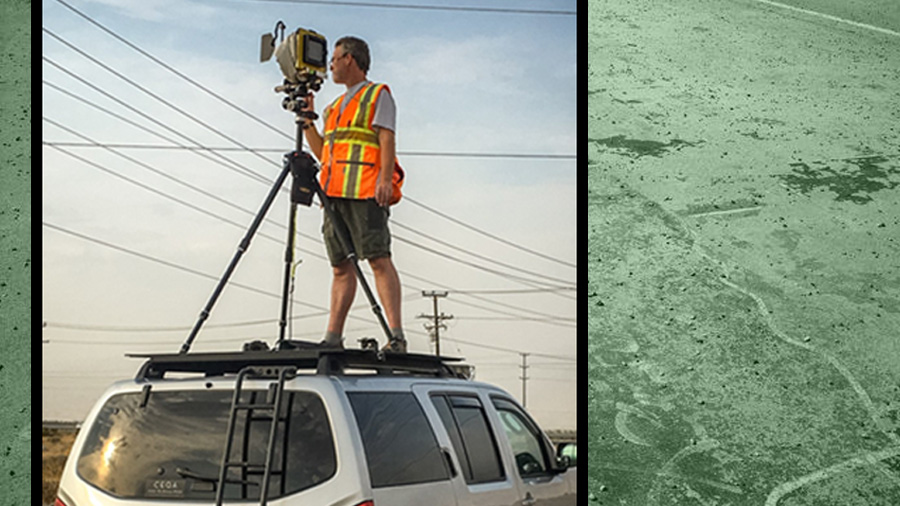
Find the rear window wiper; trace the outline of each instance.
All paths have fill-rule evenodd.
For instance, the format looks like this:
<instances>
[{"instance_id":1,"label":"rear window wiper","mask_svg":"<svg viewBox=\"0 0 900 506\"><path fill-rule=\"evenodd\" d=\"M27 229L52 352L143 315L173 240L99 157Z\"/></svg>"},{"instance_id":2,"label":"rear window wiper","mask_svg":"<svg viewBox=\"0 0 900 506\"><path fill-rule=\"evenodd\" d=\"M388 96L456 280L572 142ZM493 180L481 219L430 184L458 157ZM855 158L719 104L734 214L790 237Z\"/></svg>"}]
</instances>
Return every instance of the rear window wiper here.
<instances>
[{"instance_id":1,"label":"rear window wiper","mask_svg":"<svg viewBox=\"0 0 900 506\"><path fill-rule=\"evenodd\" d=\"M214 483L218 483L219 479L218 477L205 476L194 472L187 468L180 468L180 467L175 470L178 475L184 478L189 478ZM259 483L247 480L226 477L225 482L227 483L246 484L255 486L259 486Z\"/></svg>"}]
</instances>

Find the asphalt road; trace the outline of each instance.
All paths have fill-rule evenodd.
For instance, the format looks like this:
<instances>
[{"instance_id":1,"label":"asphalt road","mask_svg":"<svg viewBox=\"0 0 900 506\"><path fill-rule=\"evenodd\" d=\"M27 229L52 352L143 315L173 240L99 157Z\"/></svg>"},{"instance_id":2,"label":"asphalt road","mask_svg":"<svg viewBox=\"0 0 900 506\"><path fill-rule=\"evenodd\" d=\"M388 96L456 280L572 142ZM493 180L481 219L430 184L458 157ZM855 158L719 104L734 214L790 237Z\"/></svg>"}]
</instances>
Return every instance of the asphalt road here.
<instances>
[{"instance_id":1,"label":"asphalt road","mask_svg":"<svg viewBox=\"0 0 900 506\"><path fill-rule=\"evenodd\" d=\"M676 505L893 506L900 503L900 132L900 35L900 3L881 1L793 1L794 6L823 13L819 16L752 0L630 1L589 1L589 394L588 468L590 504Z\"/></svg>"}]
</instances>

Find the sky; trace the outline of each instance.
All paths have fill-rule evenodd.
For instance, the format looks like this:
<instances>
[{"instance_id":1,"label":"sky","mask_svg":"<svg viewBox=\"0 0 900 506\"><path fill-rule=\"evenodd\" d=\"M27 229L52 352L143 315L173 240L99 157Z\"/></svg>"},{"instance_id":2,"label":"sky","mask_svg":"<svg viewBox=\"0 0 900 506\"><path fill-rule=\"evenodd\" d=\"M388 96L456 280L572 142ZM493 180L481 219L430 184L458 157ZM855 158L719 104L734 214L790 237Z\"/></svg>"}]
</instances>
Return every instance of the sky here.
<instances>
[{"instance_id":1,"label":"sky","mask_svg":"<svg viewBox=\"0 0 900 506\"><path fill-rule=\"evenodd\" d=\"M276 62L259 63L259 39L282 19L290 32L301 27L318 31L332 44L343 35L355 35L369 42L372 62L368 79L389 84L397 106L397 151L407 176L403 200L391 209L392 254L402 282L402 317L411 352L434 352L421 315L432 315L433 303L421 291L449 291L439 302L439 312L452 316L441 331L441 354L462 357L476 368L476 379L500 386L522 401L522 354L527 353L527 408L545 430L576 428L576 166L575 159L576 21L574 1L501 0L489 3L442 2L440 6L549 11L553 13L464 11L270 1L64 0L78 11L222 97L217 99L132 49L56 0L44 0L43 9L42 160L42 314L43 420L81 420L111 381L132 377L141 363L124 353L177 353L279 173L283 153L293 149L294 122L273 90L282 80ZM197 352L236 350L247 340L277 340L288 213L288 196L282 191L191 348ZM321 237L321 208L299 207L292 337L319 341L326 326L331 274ZM354 348L359 337L385 338L360 288L345 327L346 345ZM342 93L345 87L328 81L317 94L317 110ZM362 262L368 282L375 288L369 267ZM129 84L85 55L129 79Z\"/></svg>"}]
</instances>

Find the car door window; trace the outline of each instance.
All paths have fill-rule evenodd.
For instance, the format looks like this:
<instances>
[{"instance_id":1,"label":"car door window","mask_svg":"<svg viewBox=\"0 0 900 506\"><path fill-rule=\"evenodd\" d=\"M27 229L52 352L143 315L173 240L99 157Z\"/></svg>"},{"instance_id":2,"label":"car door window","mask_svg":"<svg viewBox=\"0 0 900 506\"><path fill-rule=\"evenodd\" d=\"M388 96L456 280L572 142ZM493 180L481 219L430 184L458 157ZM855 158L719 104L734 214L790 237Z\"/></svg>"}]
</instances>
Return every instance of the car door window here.
<instances>
[{"instance_id":1,"label":"car door window","mask_svg":"<svg viewBox=\"0 0 900 506\"><path fill-rule=\"evenodd\" d=\"M449 480L449 474L429 423L421 406L411 393L354 392L348 394L363 442L372 485L376 488L444 480Z\"/></svg>"},{"instance_id":2,"label":"car door window","mask_svg":"<svg viewBox=\"0 0 900 506\"><path fill-rule=\"evenodd\" d=\"M539 431L532 421L514 404L506 400L494 398L493 401L505 431L514 455L517 468L520 476L524 477L542 474L548 471L548 460L541 441L542 437Z\"/></svg>"},{"instance_id":3,"label":"car door window","mask_svg":"<svg viewBox=\"0 0 900 506\"><path fill-rule=\"evenodd\" d=\"M471 484L502 480L504 476L495 439L491 431L483 408L477 397L448 395L433 395L432 401L449 435L467 483Z\"/></svg>"}]
</instances>

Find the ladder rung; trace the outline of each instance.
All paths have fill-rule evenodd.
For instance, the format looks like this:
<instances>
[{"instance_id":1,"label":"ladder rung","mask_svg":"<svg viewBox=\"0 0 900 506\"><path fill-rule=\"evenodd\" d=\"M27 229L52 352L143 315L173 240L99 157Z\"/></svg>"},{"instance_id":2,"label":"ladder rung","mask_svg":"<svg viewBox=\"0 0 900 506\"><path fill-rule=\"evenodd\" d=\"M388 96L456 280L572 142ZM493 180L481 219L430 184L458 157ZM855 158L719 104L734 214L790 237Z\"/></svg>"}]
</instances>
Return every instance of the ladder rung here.
<instances>
[{"instance_id":1,"label":"ladder rung","mask_svg":"<svg viewBox=\"0 0 900 506\"><path fill-rule=\"evenodd\" d=\"M245 409L243 410L250 409L274 409L274 404L238 404L232 407L234 410Z\"/></svg>"},{"instance_id":2,"label":"ladder rung","mask_svg":"<svg viewBox=\"0 0 900 506\"><path fill-rule=\"evenodd\" d=\"M264 475L265 471L264 466L258 466L262 468L263 469L249 469L246 471L248 475ZM284 473L281 471L277 471L274 470L270 471L270 476L273 475L281 475Z\"/></svg>"},{"instance_id":3,"label":"ladder rung","mask_svg":"<svg viewBox=\"0 0 900 506\"><path fill-rule=\"evenodd\" d=\"M265 464L253 464L242 461L230 461L225 463L226 467L238 467L247 468L247 473L263 473L265 469ZM282 474L282 471L278 471L272 470L269 474Z\"/></svg>"}]
</instances>

